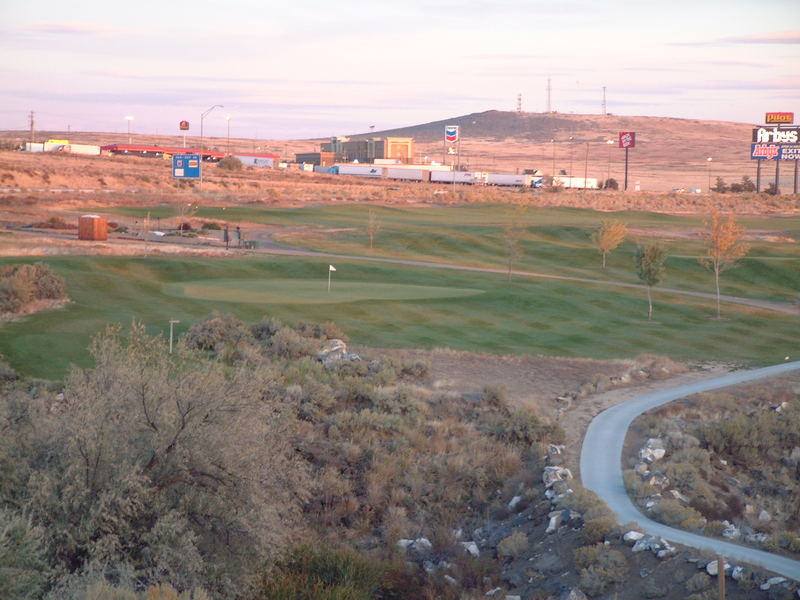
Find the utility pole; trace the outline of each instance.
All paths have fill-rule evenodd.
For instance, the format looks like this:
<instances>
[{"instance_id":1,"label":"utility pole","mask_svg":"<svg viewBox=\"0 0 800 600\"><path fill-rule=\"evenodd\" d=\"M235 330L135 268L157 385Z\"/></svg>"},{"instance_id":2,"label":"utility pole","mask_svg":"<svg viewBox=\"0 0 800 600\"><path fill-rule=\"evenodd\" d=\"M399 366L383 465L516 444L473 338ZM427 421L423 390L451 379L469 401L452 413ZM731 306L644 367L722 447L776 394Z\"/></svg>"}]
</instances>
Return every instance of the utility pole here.
<instances>
[{"instance_id":1,"label":"utility pole","mask_svg":"<svg viewBox=\"0 0 800 600\"><path fill-rule=\"evenodd\" d=\"M602 113L605 117L607 114L606 93L606 86L602 87L603 92L602 109Z\"/></svg>"},{"instance_id":2,"label":"utility pole","mask_svg":"<svg viewBox=\"0 0 800 600\"><path fill-rule=\"evenodd\" d=\"M34 131L35 127L35 115L34 111L30 111L29 116L30 138L30 143L34 143L35 139L35 135Z\"/></svg>"},{"instance_id":3,"label":"utility pole","mask_svg":"<svg viewBox=\"0 0 800 600\"><path fill-rule=\"evenodd\" d=\"M520 114L522 113L522 94L518 92L517 99L517 113Z\"/></svg>"},{"instance_id":4,"label":"utility pole","mask_svg":"<svg viewBox=\"0 0 800 600\"><path fill-rule=\"evenodd\" d=\"M547 82L547 113L551 113L552 111L551 98L551 79L552 78L548 77Z\"/></svg>"},{"instance_id":5,"label":"utility pole","mask_svg":"<svg viewBox=\"0 0 800 600\"><path fill-rule=\"evenodd\" d=\"M719 596L719 600L726 600L725 581L725 560L723 556L718 556L718 566Z\"/></svg>"}]
</instances>

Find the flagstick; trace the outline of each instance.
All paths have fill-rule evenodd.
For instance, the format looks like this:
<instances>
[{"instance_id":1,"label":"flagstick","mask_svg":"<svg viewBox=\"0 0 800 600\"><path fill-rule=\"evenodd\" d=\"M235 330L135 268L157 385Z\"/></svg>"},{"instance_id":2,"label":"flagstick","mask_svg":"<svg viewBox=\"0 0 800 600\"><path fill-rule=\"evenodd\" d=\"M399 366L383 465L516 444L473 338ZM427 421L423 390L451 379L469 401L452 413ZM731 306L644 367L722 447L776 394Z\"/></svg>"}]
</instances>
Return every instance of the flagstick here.
<instances>
[{"instance_id":1,"label":"flagstick","mask_svg":"<svg viewBox=\"0 0 800 600\"><path fill-rule=\"evenodd\" d=\"M331 285L331 271L329 267L328 272L328 293L330 293Z\"/></svg>"}]
</instances>

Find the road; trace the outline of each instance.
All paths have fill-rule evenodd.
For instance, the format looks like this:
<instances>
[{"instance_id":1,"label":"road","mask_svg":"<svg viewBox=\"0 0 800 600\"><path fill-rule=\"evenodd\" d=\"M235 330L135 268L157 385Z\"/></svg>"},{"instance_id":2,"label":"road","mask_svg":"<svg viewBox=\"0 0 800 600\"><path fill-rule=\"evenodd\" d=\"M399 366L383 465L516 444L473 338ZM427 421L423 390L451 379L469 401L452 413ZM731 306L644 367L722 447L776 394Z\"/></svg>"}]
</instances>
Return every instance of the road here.
<instances>
[{"instance_id":1,"label":"road","mask_svg":"<svg viewBox=\"0 0 800 600\"><path fill-rule=\"evenodd\" d=\"M613 407L599 414L590 424L583 442L580 459L580 469L583 486L597 493L614 513L619 523L635 522L644 533L660 536L672 542L700 550L707 550L725 557L730 562L741 562L759 566L771 571L800 582L800 562L784 557L732 543L714 539L672 528L649 519L638 510L628 496L624 487L622 469L622 454L624 441L628 428L636 417L648 410L689 395L759 379L800 369L800 360L749 371L743 371L646 395Z\"/></svg>"}]
</instances>

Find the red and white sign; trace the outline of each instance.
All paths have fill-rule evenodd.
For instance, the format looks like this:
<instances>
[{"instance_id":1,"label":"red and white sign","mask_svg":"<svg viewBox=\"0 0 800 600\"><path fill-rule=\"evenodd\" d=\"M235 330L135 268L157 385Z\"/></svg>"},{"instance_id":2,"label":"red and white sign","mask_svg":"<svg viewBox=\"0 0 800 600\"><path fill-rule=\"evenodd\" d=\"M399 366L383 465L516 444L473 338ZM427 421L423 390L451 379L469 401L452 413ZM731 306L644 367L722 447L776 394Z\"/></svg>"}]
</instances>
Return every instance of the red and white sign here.
<instances>
[{"instance_id":1,"label":"red and white sign","mask_svg":"<svg viewBox=\"0 0 800 600\"><path fill-rule=\"evenodd\" d=\"M619 132L619 147L627 149L635 147L635 132Z\"/></svg>"},{"instance_id":2,"label":"red and white sign","mask_svg":"<svg viewBox=\"0 0 800 600\"><path fill-rule=\"evenodd\" d=\"M179 129L182 130L189 130L190 126L189 122L185 120L181 120L179 124Z\"/></svg>"}]
</instances>

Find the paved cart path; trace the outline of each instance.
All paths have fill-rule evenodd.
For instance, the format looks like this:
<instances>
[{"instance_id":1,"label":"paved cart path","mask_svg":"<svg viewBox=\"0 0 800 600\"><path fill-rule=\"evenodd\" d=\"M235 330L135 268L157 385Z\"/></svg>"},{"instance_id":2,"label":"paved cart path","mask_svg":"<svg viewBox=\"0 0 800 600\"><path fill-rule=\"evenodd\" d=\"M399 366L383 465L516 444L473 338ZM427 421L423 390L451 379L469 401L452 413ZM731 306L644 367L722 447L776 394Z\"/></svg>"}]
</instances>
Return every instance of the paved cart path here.
<instances>
[{"instance_id":1,"label":"paved cart path","mask_svg":"<svg viewBox=\"0 0 800 600\"><path fill-rule=\"evenodd\" d=\"M581 448L580 469L583 486L597 493L614 513L619 523L635 522L645 533L662 537L672 542L700 550L707 550L723 556L731 562L735 561L755 565L800 582L800 561L720 540L709 538L670 527L656 522L642 514L629 498L623 482L622 463L623 446L628 428L636 417L650 409L690 395L800 369L800 360L749 371L739 372L695 383L680 386L649 394L612 407L596 416L589 426Z\"/></svg>"}]
</instances>

